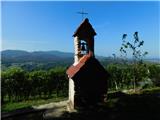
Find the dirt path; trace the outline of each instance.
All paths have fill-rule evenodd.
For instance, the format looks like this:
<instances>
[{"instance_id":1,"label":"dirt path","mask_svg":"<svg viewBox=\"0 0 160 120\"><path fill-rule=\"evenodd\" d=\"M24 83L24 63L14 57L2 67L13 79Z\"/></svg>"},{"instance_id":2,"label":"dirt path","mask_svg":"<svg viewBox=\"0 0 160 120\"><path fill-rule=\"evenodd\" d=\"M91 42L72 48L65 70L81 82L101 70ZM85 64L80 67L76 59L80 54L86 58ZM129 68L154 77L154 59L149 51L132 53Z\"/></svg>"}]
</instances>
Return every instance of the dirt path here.
<instances>
[{"instance_id":1,"label":"dirt path","mask_svg":"<svg viewBox=\"0 0 160 120\"><path fill-rule=\"evenodd\" d=\"M55 117L59 117L62 116L66 111L67 113L67 101L61 101L59 102L55 102L51 103L38 106L33 106L34 109L38 110L42 109L46 109L46 110L43 115L44 118L47 119Z\"/></svg>"}]
</instances>

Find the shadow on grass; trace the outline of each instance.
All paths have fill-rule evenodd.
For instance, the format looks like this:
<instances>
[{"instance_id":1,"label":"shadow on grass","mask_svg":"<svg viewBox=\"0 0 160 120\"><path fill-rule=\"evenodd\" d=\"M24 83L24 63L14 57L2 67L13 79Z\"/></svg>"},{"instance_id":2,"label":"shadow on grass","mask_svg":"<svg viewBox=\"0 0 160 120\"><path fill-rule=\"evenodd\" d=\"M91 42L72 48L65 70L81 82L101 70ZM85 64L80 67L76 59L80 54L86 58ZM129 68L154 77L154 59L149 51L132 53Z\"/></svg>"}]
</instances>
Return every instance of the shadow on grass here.
<instances>
[{"instance_id":1,"label":"shadow on grass","mask_svg":"<svg viewBox=\"0 0 160 120\"><path fill-rule=\"evenodd\" d=\"M160 120L160 94L134 94L130 95L119 92L117 92L108 95L108 99L107 103L104 104L93 108L91 107L86 110L79 110L78 112L72 113L65 113L59 118L51 118L47 120Z\"/></svg>"},{"instance_id":2,"label":"shadow on grass","mask_svg":"<svg viewBox=\"0 0 160 120\"><path fill-rule=\"evenodd\" d=\"M70 112L63 112L63 113L60 117L56 117L53 115L52 117L48 118L43 118L43 116L46 111L47 110L41 110L37 111L31 108L28 108L30 112L26 113L21 111L22 113L23 114L15 115L12 117L7 117L3 120L45 120L43 119L50 120L160 120L160 93L156 93L152 94L150 93L136 94L128 95L130 94L126 94L119 92L115 92L117 93L112 93L108 94L108 99L106 103L105 104L94 107L89 107L86 109L79 109L78 112L68 113ZM52 111L55 109L56 111L56 108L53 108Z\"/></svg>"},{"instance_id":3,"label":"shadow on grass","mask_svg":"<svg viewBox=\"0 0 160 120\"><path fill-rule=\"evenodd\" d=\"M14 110L16 111L3 113L1 115L1 119L4 120L45 120L43 118L43 114L45 110L46 109L36 110L31 107L27 107L27 108L20 109Z\"/></svg>"}]
</instances>

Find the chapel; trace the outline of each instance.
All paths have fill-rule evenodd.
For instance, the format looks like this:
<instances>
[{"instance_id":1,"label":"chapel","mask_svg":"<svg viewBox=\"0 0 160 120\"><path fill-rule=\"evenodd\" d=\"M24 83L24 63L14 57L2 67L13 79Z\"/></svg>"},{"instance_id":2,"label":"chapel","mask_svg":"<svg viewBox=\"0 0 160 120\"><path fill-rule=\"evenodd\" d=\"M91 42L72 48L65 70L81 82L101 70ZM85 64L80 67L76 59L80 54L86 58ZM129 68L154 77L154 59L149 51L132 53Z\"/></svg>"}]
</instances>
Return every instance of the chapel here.
<instances>
[{"instance_id":1,"label":"chapel","mask_svg":"<svg viewBox=\"0 0 160 120\"><path fill-rule=\"evenodd\" d=\"M100 63L95 57L94 48L94 37L96 33L94 29L90 23L88 18L86 18L80 25L76 30L73 35L74 39L74 50L75 48L74 55L74 63L68 68L66 72L68 76L69 80L69 105L70 109L74 109L78 107L86 107L90 105L95 105L104 101L104 98L107 93L107 87L108 89L107 83L109 75L108 73Z\"/></svg>"}]
</instances>

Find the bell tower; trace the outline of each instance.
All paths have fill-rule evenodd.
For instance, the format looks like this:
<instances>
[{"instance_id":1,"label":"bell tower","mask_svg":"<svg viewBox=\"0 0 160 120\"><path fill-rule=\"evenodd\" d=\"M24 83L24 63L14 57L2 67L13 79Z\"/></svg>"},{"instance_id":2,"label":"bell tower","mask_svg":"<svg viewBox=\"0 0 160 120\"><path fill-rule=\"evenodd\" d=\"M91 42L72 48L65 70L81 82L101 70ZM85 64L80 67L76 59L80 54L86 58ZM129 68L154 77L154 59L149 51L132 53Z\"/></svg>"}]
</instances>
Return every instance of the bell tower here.
<instances>
[{"instance_id":1,"label":"bell tower","mask_svg":"<svg viewBox=\"0 0 160 120\"><path fill-rule=\"evenodd\" d=\"M85 107L89 105L94 105L98 103L103 101L104 95L107 91L107 84L108 74L103 67L98 61L95 57L94 52L94 37L96 33L91 24L90 24L88 19L86 18L80 25L77 29L73 35L74 39L74 53L75 51L74 58L74 63L68 68L66 72L68 76L69 80L69 91L68 110L72 111L73 110L77 107Z\"/></svg>"},{"instance_id":2,"label":"bell tower","mask_svg":"<svg viewBox=\"0 0 160 120\"><path fill-rule=\"evenodd\" d=\"M88 18L86 18L80 25L75 32L73 36L74 38L74 45L75 51L74 60L74 64L77 64L80 59L81 58L85 55L86 55L90 53L92 56L93 58L94 56L94 37L96 34L96 33L92 26L89 22Z\"/></svg>"}]
</instances>

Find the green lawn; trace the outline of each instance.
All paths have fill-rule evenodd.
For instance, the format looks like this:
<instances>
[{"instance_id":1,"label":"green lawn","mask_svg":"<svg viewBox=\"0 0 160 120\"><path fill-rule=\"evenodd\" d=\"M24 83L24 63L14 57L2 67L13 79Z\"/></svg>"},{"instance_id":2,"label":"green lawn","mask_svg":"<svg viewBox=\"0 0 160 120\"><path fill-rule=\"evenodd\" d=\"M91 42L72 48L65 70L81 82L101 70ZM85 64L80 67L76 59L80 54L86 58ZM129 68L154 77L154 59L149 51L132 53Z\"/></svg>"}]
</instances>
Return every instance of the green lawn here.
<instances>
[{"instance_id":1,"label":"green lawn","mask_svg":"<svg viewBox=\"0 0 160 120\"><path fill-rule=\"evenodd\" d=\"M9 112L19 109L28 108L32 108L30 107L35 106L49 103L53 102L57 102L62 100L66 100L68 98L62 97L53 97L55 98L43 99L38 99L25 101L19 102L8 102L3 105L2 106L1 111L4 112Z\"/></svg>"},{"instance_id":2,"label":"green lawn","mask_svg":"<svg viewBox=\"0 0 160 120\"><path fill-rule=\"evenodd\" d=\"M156 88L148 89L146 89L139 91L136 93L132 93L126 94L125 92L125 94L121 92L114 92L110 91L108 94L108 99L107 106L110 108L114 108L117 104L121 104L121 102L123 102L123 101L125 97L124 98L121 96L125 95L126 97L127 95L126 104L128 103L127 99L128 100L133 103L127 105L130 105L134 103L134 101L131 100L137 100L137 98L141 97L141 99L142 103L144 99L144 102L146 98L147 99L151 101L149 102L154 102L149 104L155 104L153 103L157 101L154 101L154 98L150 95L160 93L160 87ZM3 105L2 106L1 111L4 112L8 112L18 110L16 109L31 108L33 106L35 106L49 103L54 102L62 101L63 100L67 100L67 98L65 97L51 97L53 98L45 99L38 99L25 101L19 102L8 102ZM146 95L149 95L147 98ZM121 100L121 99L122 98L122 101L119 100ZM145 103L148 104L150 103ZM125 104L124 102L123 104Z\"/></svg>"},{"instance_id":3,"label":"green lawn","mask_svg":"<svg viewBox=\"0 0 160 120\"><path fill-rule=\"evenodd\" d=\"M106 103L105 104L93 109L94 108L91 108L87 110L83 110L79 111L76 113L68 113L64 114L61 118L55 120L63 120L61 119L69 120L100 120L160 120L160 88L154 88L152 89L147 89L139 91L138 91L135 93L123 93L119 91L120 92L110 92L108 95L108 99Z\"/></svg>"}]
</instances>

